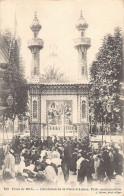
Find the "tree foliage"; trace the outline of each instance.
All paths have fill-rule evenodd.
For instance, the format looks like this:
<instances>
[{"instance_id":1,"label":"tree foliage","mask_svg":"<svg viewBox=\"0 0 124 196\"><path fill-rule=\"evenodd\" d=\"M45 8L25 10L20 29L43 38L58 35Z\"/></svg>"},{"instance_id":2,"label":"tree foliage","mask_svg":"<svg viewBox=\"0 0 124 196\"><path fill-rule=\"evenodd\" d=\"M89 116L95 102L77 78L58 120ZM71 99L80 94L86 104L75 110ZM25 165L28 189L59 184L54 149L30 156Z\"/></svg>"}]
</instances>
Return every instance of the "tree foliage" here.
<instances>
[{"instance_id":1,"label":"tree foliage","mask_svg":"<svg viewBox=\"0 0 124 196\"><path fill-rule=\"evenodd\" d=\"M56 81L60 80L58 81L64 80L63 76L64 78L64 74L59 70L59 68L54 67L56 66L47 66L45 70L44 68L45 75L45 79L48 81Z\"/></svg>"},{"instance_id":2,"label":"tree foliage","mask_svg":"<svg viewBox=\"0 0 124 196\"><path fill-rule=\"evenodd\" d=\"M9 30L5 30L3 34L4 38L8 44L9 46L9 62L5 71L4 72L3 76L4 86L5 89L2 94L2 97L4 105L8 108L7 102L7 98L10 92L12 94L13 100L13 104L10 111L10 109L9 108L6 114L7 116L11 117L16 115L24 115L25 112L27 108L28 93L26 84L27 82L24 76L24 71L22 58L20 53L21 47L21 42L18 38L18 40L13 36Z\"/></svg>"},{"instance_id":3,"label":"tree foliage","mask_svg":"<svg viewBox=\"0 0 124 196\"><path fill-rule=\"evenodd\" d=\"M121 31L119 28L115 28L114 35L109 34L104 37L103 42L101 48L100 48L95 60L92 64L90 72L91 79L90 100L90 111L91 115L96 123L99 122L103 122L107 124L109 124L112 129L114 132L120 123L121 119L121 115L120 92L121 91L120 87L120 83L122 80L122 76L123 56L122 51L123 45L123 41Z\"/></svg>"}]
</instances>

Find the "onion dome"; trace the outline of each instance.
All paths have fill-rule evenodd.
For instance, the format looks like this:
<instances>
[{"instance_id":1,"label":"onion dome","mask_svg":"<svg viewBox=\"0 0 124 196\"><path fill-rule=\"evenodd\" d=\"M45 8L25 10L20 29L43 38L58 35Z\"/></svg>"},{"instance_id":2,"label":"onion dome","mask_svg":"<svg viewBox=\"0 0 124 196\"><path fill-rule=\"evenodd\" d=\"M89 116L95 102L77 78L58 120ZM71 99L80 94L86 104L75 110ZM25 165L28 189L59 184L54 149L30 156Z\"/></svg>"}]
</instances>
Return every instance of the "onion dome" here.
<instances>
[{"instance_id":1,"label":"onion dome","mask_svg":"<svg viewBox=\"0 0 124 196\"><path fill-rule=\"evenodd\" d=\"M82 11L81 9L80 16L80 17L77 23L76 28L80 31L85 31L86 29L87 27L88 29L88 25L85 19L84 17L83 19Z\"/></svg>"},{"instance_id":2,"label":"onion dome","mask_svg":"<svg viewBox=\"0 0 124 196\"><path fill-rule=\"evenodd\" d=\"M35 13L34 18L32 23L31 27L30 27L34 34L34 37L38 37L37 36L41 28L41 25L39 24L39 20L38 20L36 12Z\"/></svg>"}]
</instances>

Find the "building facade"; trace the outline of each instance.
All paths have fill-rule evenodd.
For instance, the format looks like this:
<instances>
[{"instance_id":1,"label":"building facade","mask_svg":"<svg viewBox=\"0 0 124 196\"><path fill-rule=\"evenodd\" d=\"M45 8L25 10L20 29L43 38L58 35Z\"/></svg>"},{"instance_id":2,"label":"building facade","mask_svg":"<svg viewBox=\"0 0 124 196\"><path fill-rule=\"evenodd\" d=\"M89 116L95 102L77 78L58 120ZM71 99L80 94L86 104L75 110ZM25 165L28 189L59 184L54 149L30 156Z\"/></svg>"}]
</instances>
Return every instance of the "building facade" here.
<instances>
[{"instance_id":1,"label":"building facade","mask_svg":"<svg viewBox=\"0 0 124 196\"><path fill-rule=\"evenodd\" d=\"M40 64L39 53L42 48L43 50L44 41L38 38L38 34L41 28L39 21L36 15L33 20L31 27L34 35L33 39L28 42L28 46L31 51L32 55L31 75L31 79L29 85L30 119L30 134L32 138L38 137L43 139L49 136L66 137L71 137L75 138L76 137L80 138L86 134L89 130L89 101L88 97L89 91L88 77L87 62L87 50L90 46L90 39L85 37L85 31L88 25L83 17L81 12L78 22L76 26L77 30L82 34L78 39L74 40L74 46L78 53L78 60L79 64L78 73L78 77L75 82L69 81L58 81L60 80L54 81L48 81L44 79L40 76Z\"/></svg>"}]
</instances>

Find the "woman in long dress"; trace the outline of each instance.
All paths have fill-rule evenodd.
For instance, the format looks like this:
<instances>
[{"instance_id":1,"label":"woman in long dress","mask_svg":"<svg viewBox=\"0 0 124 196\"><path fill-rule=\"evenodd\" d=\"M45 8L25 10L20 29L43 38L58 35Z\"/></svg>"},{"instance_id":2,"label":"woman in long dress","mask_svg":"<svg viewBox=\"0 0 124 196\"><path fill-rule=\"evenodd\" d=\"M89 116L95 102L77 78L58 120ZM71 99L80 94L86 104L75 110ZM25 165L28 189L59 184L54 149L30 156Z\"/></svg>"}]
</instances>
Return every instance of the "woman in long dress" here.
<instances>
[{"instance_id":1,"label":"woman in long dress","mask_svg":"<svg viewBox=\"0 0 124 196\"><path fill-rule=\"evenodd\" d=\"M15 159L13 155L12 156L12 152L9 148L9 146L6 152L4 163L3 172L3 179L6 179L9 175L10 180L12 178L15 178Z\"/></svg>"}]
</instances>

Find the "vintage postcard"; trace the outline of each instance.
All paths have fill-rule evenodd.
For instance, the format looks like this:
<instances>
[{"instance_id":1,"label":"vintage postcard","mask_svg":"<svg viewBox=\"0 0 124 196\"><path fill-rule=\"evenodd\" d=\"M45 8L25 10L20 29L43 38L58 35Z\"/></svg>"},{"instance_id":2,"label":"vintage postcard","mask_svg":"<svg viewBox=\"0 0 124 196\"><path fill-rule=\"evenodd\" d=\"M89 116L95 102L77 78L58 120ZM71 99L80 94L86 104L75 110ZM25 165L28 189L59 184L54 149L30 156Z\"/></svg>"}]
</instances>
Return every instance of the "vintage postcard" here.
<instances>
[{"instance_id":1,"label":"vintage postcard","mask_svg":"<svg viewBox=\"0 0 124 196\"><path fill-rule=\"evenodd\" d=\"M123 121L124 103L124 84L123 77L124 69L123 65L124 5L124 0L70 0L66 1L62 0L0 0L0 196L39 195L81 196L94 195L105 196L109 195L116 196L120 196L124 195L123 182L124 143L123 139L124 129Z\"/></svg>"}]
</instances>

